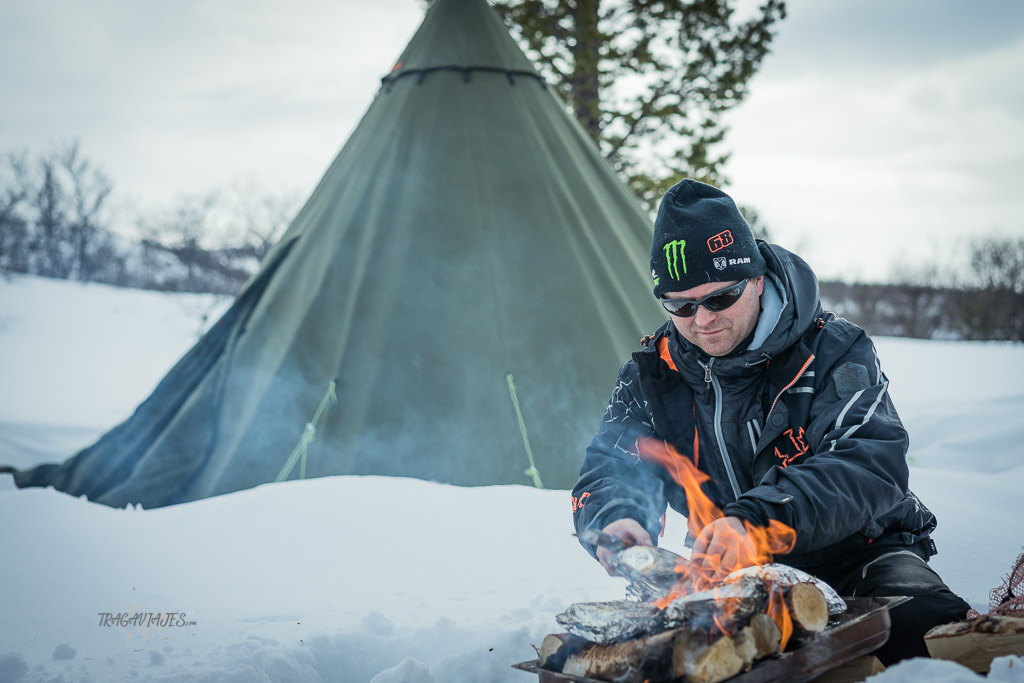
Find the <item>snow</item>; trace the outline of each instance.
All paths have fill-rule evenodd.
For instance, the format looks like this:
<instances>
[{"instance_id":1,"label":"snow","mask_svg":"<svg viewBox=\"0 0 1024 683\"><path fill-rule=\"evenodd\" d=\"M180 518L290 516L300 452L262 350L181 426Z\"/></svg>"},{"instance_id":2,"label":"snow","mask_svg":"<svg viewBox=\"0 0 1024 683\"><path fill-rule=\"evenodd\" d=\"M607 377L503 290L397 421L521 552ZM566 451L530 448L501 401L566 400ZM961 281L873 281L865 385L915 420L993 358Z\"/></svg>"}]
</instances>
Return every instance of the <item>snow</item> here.
<instances>
[{"instance_id":1,"label":"snow","mask_svg":"<svg viewBox=\"0 0 1024 683\"><path fill-rule=\"evenodd\" d=\"M107 508L48 489L15 490L9 475L1 475L0 488L0 681L337 681L399 683L503 681L525 683L535 678L510 666L536 656L531 646L558 629L553 616L574 602L623 598L624 582L610 577L572 539L569 493L518 486L463 488L410 479L377 477L334 477L266 485L220 497L156 510ZM0 463L20 465L61 460L130 413L227 304L212 297L145 292L20 277L0 282ZM1021 443L1024 432L1024 345L915 341L876 339L895 402L911 433L911 486L940 519L933 565L953 588L981 611L1024 544L1018 525L1024 477ZM976 681L982 678L954 663L911 659L870 680L891 683L927 679L934 683ZM988 680L1024 682L1024 658L997 659ZM675 515L668 520L666 546L680 551L685 521ZM160 613L165 624L125 623L132 615Z\"/></svg>"}]
</instances>

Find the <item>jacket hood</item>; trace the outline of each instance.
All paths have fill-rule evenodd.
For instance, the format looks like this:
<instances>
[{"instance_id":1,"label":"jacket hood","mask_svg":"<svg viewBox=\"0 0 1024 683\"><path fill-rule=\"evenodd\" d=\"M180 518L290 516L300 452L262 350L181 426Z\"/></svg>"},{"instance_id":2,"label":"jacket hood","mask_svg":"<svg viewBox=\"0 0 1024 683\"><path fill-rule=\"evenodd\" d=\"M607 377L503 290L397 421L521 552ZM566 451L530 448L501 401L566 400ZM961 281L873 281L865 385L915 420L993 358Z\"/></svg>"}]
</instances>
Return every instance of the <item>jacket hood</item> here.
<instances>
[{"instance_id":1,"label":"jacket hood","mask_svg":"<svg viewBox=\"0 0 1024 683\"><path fill-rule=\"evenodd\" d=\"M817 279L811 268L802 258L777 245L770 245L758 239L758 247L767 264L768 270L766 281L770 279L780 300L781 307L777 315L764 304L751 350L741 355L766 353L773 357L790 347L807 332L819 310L819 288Z\"/></svg>"}]
</instances>

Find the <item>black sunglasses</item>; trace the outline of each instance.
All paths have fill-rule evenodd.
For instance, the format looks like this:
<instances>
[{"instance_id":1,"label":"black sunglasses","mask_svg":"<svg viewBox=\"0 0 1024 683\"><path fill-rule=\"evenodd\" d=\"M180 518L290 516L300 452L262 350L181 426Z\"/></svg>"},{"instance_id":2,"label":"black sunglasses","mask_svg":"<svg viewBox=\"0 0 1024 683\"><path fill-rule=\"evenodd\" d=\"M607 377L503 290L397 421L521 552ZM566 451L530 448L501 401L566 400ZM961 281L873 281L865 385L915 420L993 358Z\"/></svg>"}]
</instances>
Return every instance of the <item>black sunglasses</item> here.
<instances>
[{"instance_id":1,"label":"black sunglasses","mask_svg":"<svg viewBox=\"0 0 1024 683\"><path fill-rule=\"evenodd\" d=\"M741 298L749 280L745 279L737 283L715 291L700 300L693 300L674 298L658 298L662 305L670 314L680 317L687 318L692 317L696 314L698 306L703 305L708 311L721 312L731 307Z\"/></svg>"}]
</instances>

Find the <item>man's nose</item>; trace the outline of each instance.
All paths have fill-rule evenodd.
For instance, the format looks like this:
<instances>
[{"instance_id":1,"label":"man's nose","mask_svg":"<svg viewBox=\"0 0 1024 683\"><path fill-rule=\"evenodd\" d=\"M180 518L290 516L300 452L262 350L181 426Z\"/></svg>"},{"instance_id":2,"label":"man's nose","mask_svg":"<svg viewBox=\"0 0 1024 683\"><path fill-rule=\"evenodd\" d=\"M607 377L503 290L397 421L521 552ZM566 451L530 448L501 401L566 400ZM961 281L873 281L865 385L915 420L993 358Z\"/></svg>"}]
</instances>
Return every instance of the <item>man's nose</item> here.
<instances>
[{"instance_id":1,"label":"man's nose","mask_svg":"<svg viewBox=\"0 0 1024 683\"><path fill-rule=\"evenodd\" d=\"M701 305L697 307L697 311L694 316L695 324L701 327L705 327L715 320L717 314L708 310L705 306Z\"/></svg>"}]
</instances>

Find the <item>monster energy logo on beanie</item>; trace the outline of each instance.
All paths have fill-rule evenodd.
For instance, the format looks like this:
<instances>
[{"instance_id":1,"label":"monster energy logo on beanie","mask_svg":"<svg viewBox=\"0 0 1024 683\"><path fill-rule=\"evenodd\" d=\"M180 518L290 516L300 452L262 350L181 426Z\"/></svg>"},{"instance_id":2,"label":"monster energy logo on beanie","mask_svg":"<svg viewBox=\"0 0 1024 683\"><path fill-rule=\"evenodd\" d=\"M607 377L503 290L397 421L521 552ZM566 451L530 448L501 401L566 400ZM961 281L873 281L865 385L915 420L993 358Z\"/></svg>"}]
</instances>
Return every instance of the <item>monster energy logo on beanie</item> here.
<instances>
[{"instance_id":1,"label":"monster energy logo on beanie","mask_svg":"<svg viewBox=\"0 0 1024 683\"><path fill-rule=\"evenodd\" d=\"M680 260L682 265L683 273L686 274L685 246L686 244L685 240L674 240L663 246L668 267L668 273L671 278L675 280L681 280L679 272L679 266Z\"/></svg>"},{"instance_id":2,"label":"monster energy logo on beanie","mask_svg":"<svg viewBox=\"0 0 1024 683\"><path fill-rule=\"evenodd\" d=\"M710 282L732 282L764 274L767 269L750 229L730 197L715 187L687 179L668 190L661 201L655 223L650 262L655 296L659 297L668 292L682 292Z\"/></svg>"}]
</instances>

